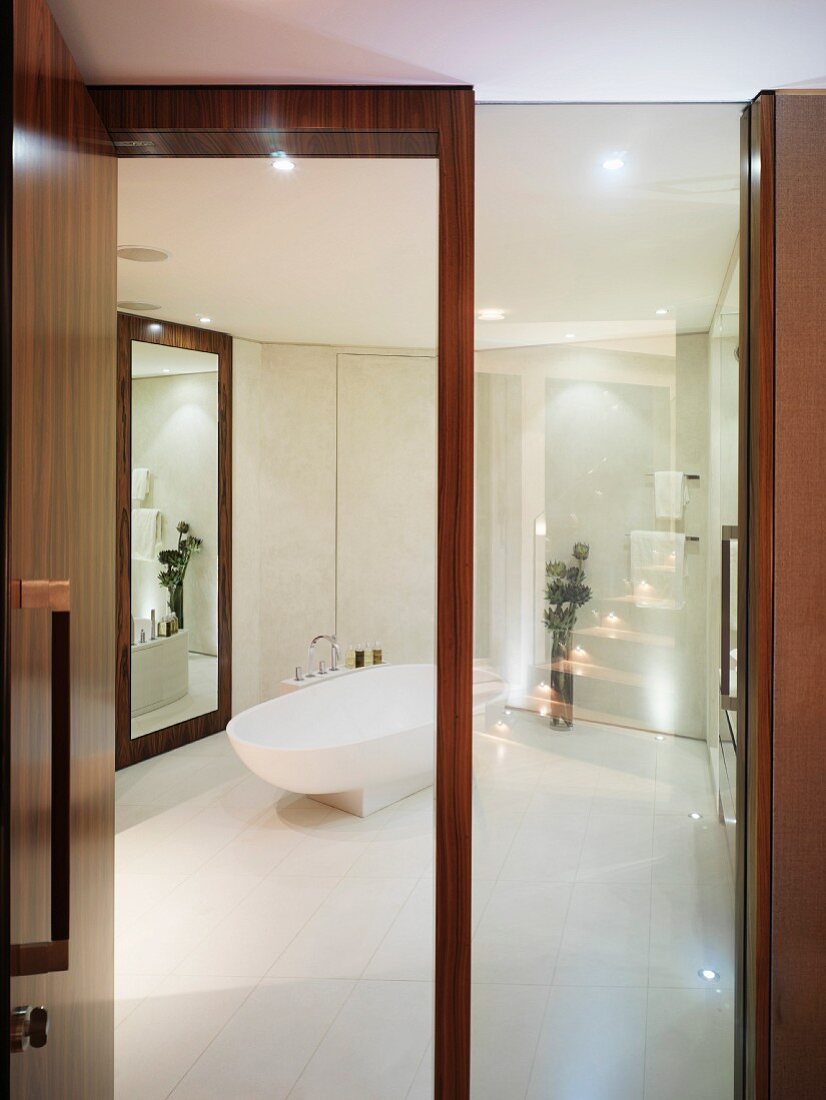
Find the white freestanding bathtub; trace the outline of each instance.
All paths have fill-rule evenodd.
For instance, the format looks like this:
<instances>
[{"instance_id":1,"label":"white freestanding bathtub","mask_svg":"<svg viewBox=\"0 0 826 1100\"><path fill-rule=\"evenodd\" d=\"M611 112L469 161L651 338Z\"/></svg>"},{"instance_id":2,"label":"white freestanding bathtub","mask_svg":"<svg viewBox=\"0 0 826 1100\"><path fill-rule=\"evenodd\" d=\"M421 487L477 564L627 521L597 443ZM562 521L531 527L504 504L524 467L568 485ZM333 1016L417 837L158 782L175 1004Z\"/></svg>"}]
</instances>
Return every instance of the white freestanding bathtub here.
<instances>
[{"instance_id":1,"label":"white freestanding bathtub","mask_svg":"<svg viewBox=\"0 0 826 1100\"><path fill-rule=\"evenodd\" d=\"M275 698L239 714L227 726L228 738L239 757L255 774L282 789L311 796L318 801L364 817L433 783L435 683L435 670L432 664L387 665L311 682L311 686ZM479 688L502 688L486 680Z\"/></svg>"}]
</instances>

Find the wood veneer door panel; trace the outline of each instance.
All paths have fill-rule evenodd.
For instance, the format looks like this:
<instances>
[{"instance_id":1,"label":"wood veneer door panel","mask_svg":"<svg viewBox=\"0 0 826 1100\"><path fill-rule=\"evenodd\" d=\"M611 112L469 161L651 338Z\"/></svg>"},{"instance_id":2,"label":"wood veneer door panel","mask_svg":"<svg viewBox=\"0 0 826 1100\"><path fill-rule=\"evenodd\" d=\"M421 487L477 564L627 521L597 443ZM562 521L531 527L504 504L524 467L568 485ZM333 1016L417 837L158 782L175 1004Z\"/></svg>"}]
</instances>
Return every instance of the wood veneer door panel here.
<instances>
[{"instance_id":1,"label":"wood veneer door panel","mask_svg":"<svg viewBox=\"0 0 826 1100\"><path fill-rule=\"evenodd\" d=\"M826 1025L826 804L824 797L826 750L823 655L826 651L826 525L822 514L826 476L826 388L824 384L826 337L826 94L775 95L775 469L773 775L771 1014L771 1096L777 1100L813 1100L824 1095L826 1048L822 1039Z\"/></svg>"},{"instance_id":2,"label":"wood veneer door panel","mask_svg":"<svg viewBox=\"0 0 826 1100\"><path fill-rule=\"evenodd\" d=\"M18 944L50 939L52 890L58 891L67 867L51 867L52 763L52 691L71 696L70 933L67 971L10 979L10 1006L45 1004L51 1028L45 1048L11 1054L11 1094L22 1097L111 1097L113 1085L113 982L114 518L116 162L112 146L43 0L15 0L13 11L13 117L15 150L12 193L10 504L7 567L11 578L70 580L71 595L70 659L68 685L53 676L50 636L54 627L49 609L7 610L9 627L11 941Z\"/></svg>"}]
</instances>

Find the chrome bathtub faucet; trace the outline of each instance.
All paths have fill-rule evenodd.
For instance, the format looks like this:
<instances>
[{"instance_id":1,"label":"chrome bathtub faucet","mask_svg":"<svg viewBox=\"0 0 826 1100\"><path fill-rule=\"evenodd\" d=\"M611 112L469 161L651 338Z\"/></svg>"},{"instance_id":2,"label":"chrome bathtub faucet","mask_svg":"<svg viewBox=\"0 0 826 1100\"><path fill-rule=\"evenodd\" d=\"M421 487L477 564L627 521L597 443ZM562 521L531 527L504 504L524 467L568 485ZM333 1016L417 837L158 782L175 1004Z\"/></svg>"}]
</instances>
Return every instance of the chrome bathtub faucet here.
<instances>
[{"instance_id":1,"label":"chrome bathtub faucet","mask_svg":"<svg viewBox=\"0 0 826 1100\"><path fill-rule=\"evenodd\" d=\"M330 642L331 652L331 659L329 671L334 672L338 670L338 663L340 656L340 649L335 635L325 635L321 634L313 638L308 649L307 668L306 676L315 676L316 674L313 670L313 665L314 653L317 642L324 640ZM327 673L325 668L322 672L323 665L323 661L320 665L318 674L322 675Z\"/></svg>"}]
</instances>

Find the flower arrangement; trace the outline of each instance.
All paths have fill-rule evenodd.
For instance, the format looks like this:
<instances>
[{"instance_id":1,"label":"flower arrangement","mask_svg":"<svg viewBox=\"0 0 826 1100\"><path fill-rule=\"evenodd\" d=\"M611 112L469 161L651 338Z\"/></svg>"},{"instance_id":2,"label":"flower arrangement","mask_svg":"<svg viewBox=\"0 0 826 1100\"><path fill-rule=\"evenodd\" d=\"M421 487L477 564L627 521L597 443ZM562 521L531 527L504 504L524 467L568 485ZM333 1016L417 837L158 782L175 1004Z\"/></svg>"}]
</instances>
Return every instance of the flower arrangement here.
<instances>
[{"instance_id":1,"label":"flower arrangement","mask_svg":"<svg viewBox=\"0 0 826 1100\"><path fill-rule=\"evenodd\" d=\"M589 543L578 542L573 545L571 563L559 560L546 562L546 576L544 626L552 638L551 667L551 725L569 728L573 725L573 678L568 664L572 633L579 609L589 602L592 596L591 588L585 583L584 564L590 553Z\"/></svg>"},{"instance_id":2,"label":"flower arrangement","mask_svg":"<svg viewBox=\"0 0 826 1100\"><path fill-rule=\"evenodd\" d=\"M181 521L177 525L178 541L177 548L160 550L158 560L164 568L158 575L159 582L167 591L170 611L177 616L179 627L183 627L183 582L192 555L200 552L203 540L191 534L189 524L185 521Z\"/></svg>"}]
</instances>

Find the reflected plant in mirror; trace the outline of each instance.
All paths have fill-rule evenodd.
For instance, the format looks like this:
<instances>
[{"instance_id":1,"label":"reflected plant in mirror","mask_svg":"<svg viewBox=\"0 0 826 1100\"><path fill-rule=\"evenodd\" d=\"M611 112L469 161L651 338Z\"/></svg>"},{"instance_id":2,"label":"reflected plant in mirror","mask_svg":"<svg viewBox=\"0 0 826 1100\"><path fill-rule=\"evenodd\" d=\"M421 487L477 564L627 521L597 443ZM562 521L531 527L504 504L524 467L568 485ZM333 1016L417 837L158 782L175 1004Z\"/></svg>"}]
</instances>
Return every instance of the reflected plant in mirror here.
<instances>
[{"instance_id":1,"label":"reflected plant in mirror","mask_svg":"<svg viewBox=\"0 0 826 1100\"><path fill-rule=\"evenodd\" d=\"M191 534L189 524L182 520L177 524L178 542L176 549L162 549L158 555L159 563L165 567L158 575L158 581L167 591L170 614L176 618L179 629L184 627L183 585L186 572L192 555L200 552L203 540Z\"/></svg>"},{"instance_id":2,"label":"reflected plant in mirror","mask_svg":"<svg viewBox=\"0 0 826 1100\"><path fill-rule=\"evenodd\" d=\"M591 600L591 589L585 582L584 563L589 557L590 545L577 541L572 548L572 561L555 560L547 562L545 568L546 578L544 624L551 636L550 721L552 726L571 729L573 723L573 678L569 657L578 610Z\"/></svg>"}]
</instances>

